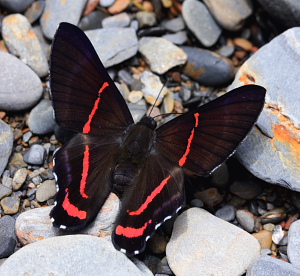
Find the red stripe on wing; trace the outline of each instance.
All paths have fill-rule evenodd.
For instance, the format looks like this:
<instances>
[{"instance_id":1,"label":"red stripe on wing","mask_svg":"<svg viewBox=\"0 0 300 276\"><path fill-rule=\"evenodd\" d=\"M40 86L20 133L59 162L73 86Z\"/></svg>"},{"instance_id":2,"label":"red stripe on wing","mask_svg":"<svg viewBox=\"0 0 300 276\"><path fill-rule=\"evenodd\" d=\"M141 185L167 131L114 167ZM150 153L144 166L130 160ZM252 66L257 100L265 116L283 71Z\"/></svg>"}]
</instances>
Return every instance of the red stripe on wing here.
<instances>
[{"instance_id":1,"label":"red stripe on wing","mask_svg":"<svg viewBox=\"0 0 300 276\"><path fill-rule=\"evenodd\" d=\"M62 206L64 209L68 214L69 215L73 217L77 217L82 220L82 219L86 219L87 215L87 212L85 211L80 210L74 205L70 202L69 197L69 192L67 188L66 190L66 195L64 200L62 204Z\"/></svg>"},{"instance_id":2,"label":"red stripe on wing","mask_svg":"<svg viewBox=\"0 0 300 276\"><path fill-rule=\"evenodd\" d=\"M89 197L85 192L87 179L90 165L90 153L89 151L90 149L88 145L86 145L85 148L84 156L83 161L83 166L82 177L80 183L80 192L81 196L85 198L89 198Z\"/></svg>"},{"instance_id":3,"label":"red stripe on wing","mask_svg":"<svg viewBox=\"0 0 300 276\"><path fill-rule=\"evenodd\" d=\"M124 227L120 225L117 226L115 232L118 235L122 235L128 238L136 238L142 236L145 230L148 226L148 225L152 223L152 220L147 221L142 227L138 228L126 227Z\"/></svg>"}]
</instances>

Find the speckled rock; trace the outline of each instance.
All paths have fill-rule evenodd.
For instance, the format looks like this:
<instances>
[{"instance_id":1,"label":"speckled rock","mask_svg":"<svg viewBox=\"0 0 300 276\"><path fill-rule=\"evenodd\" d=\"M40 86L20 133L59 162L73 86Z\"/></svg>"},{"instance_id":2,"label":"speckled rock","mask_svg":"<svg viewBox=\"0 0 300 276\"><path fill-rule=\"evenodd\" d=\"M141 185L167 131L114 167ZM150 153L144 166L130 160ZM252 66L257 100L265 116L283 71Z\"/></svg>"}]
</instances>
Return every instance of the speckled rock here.
<instances>
[{"instance_id":1,"label":"speckled rock","mask_svg":"<svg viewBox=\"0 0 300 276\"><path fill-rule=\"evenodd\" d=\"M0 256L1 260L2 258L10 256L14 251L17 241L15 233L15 219L12 217L7 215L0 218Z\"/></svg>"},{"instance_id":2,"label":"speckled rock","mask_svg":"<svg viewBox=\"0 0 300 276\"><path fill-rule=\"evenodd\" d=\"M56 193L56 187L55 180L47 180L40 184L36 191L36 200L39 202L43 202L48 200L49 199L54 197Z\"/></svg>"},{"instance_id":3,"label":"speckled rock","mask_svg":"<svg viewBox=\"0 0 300 276\"><path fill-rule=\"evenodd\" d=\"M300 97L300 93L298 93L298 83L300 79L298 72L300 64L300 27L290 29L283 33L261 48L249 59L245 62L238 72L232 85L228 90L245 84L254 83L263 86L267 90L265 107L257 123L258 127L253 128L253 129L242 144L237 149L236 156L247 169L256 176L268 182L283 186L289 189L300 191L300 161L299 157L300 153L300 111L299 107ZM282 74L282 72L286 72L288 67L288 74Z\"/></svg>"},{"instance_id":4,"label":"speckled rock","mask_svg":"<svg viewBox=\"0 0 300 276\"><path fill-rule=\"evenodd\" d=\"M12 150L13 144L13 133L11 129L6 123L1 120L0 121L0 174L1 176L6 166Z\"/></svg>"},{"instance_id":5,"label":"speckled rock","mask_svg":"<svg viewBox=\"0 0 300 276\"><path fill-rule=\"evenodd\" d=\"M17 58L10 54L0 51L0 66L1 70L0 79L0 109L8 111L18 110L22 110L31 107L38 101L42 94L43 90L41 81L37 75L30 68Z\"/></svg>"}]
</instances>

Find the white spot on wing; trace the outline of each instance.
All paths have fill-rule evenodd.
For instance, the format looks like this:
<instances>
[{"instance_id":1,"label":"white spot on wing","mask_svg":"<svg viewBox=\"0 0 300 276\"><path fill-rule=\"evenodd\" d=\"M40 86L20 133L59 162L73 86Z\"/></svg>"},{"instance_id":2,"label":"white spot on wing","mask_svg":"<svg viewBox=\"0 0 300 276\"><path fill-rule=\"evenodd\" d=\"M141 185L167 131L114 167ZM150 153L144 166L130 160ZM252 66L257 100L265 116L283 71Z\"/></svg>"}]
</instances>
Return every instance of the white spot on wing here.
<instances>
[{"instance_id":1,"label":"white spot on wing","mask_svg":"<svg viewBox=\"0 0 300 276\"><path fill-rule=\"evenodd\" d=\"M126 250L122 248L121 247L120 251L125 254L126 254Z\"/></svg>"},{"instance_id":2,"label":"white spot on wing","mask_svg":"<svg viewBox=\"0 0 300 276\"><path fill-rule=\"evenodd\" d=\"M135 255L141 253L139 252L141 251L138 250L134 251L134 253Z\"/></svg>"},{"instance_id":3,"label":"white spot on wing","mask_svg":"<svg viewBox=\"0 0 300 276\"><path fill-rule=\"evenodd\" d=\"M60 227L58 228L64 229L68 228L64 225L60 225Z\"/></svg>"},{"instance_id":4,"label":"white spot on wing","mask_svg":"<svg viewBox=\"0 0 300 276\"><path fill-rule=\"evenodd\" d=\"M52 218L50 219L52 223L55 221L54 218Z\"/></svg>"},{"instance_id":5,"label":"white spot on wing","mask_svg":"<svg viewBox=\"0 0 300 276\"><path fill-rule=\"evenodd\" d=\"M164 220L164 222L167 220L171 219L171 216L167 216Z\"/></svg>"},{"instance_id":6,"label":"white spot on wing","mask_svg":"<svg viewBox=\"0 0 300 276\"><path fill-rule=\"evenodd\" d=\"M158 223L155 227L155 230L159 228L161 224L160 222L159 225Z\"/></svg>"},{"instance_id":7,"label":"white spot on wing","mask_svg":"<svg viewBox=\"0 0 300 276\"><path fill-rule=\"evenodd\" d=\"M149 240L150 236L147 236L145 239L146 242Z\"/></svg>"}]
</instances>

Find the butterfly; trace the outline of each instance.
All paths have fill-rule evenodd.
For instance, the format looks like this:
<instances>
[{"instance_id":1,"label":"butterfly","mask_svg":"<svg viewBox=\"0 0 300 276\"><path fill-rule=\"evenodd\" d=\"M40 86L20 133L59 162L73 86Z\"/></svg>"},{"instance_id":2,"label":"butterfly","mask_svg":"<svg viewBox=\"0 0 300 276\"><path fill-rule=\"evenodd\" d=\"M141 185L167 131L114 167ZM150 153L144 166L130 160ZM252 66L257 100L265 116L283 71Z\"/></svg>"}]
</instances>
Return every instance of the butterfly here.
<instances>
[{"instance_id":1,"label":"butterfly","mask_svg":"<svg viewBox=\"0 0 300 276\"><path fill-rule=\"evenodd\" d=\"M121 209L116 219L112 239L115 248L131 256L141 253L146 248L146 242L163 222L170 218L183 206L185 198L184 185L184 169L201 176L208 175L234 153L236 148L251 130L264 106L265 88L254 85L248 85L235 89L219 98L171 120L158 128L154 118L145 116L135 124L125 101L106 71L88 38L78 27L68 23L61 23L54 37L50 62L50 86L56 122L61 126L76 132L75 136L56 152L54 171L59 188L55 200L55 205L50 214L54 227L70 230L81 229L94 220L111 191L121 195Z\"/></svg>"}]
</instances>

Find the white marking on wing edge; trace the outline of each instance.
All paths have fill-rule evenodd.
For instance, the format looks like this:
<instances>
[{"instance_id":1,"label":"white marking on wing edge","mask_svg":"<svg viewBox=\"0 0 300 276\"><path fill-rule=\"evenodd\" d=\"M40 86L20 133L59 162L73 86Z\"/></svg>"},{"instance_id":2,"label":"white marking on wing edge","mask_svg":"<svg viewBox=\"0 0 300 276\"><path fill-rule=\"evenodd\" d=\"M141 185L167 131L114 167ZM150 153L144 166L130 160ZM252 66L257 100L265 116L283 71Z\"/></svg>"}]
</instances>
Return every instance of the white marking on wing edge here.
<instances>
[{"instance_id":1,"label":"white marking on wing edge","mask_svg":"<svg viewBox=\"0 0 300 276\"><path fill-rule=\"evenodd\" d=\"M161 223L160 223L155 226L155 230L156 230L160 227Z\"/></svg>"},{"instance_id":2,"label":"white marking on wing edge","mask_svg":"<svg viewBox=\"0 0 300 276\"><path fill-rule=\"evenodd\" d=\"M56 174L53 172L54 177L57 183L57 179L58 179Z\"/></svg>"},{"instance_id":3,"label":"white marking on wing edge","mask_svg":"<svg viewBox=\"0 0 300 276\"><path fill-rule=\"evenodd\" d=\"M60 227L58 228L64 229L68 228L64 225L60 225Z\"/></svg>"},{"instance_id":4,"label":"white marking on wing edge","mask_svg":"<svg viewBox=\"0 0 300 276\"><path fill-rule=\"evenodd\" d=\"M53 165L55 168L55 158L53 158Z\"/></svg>"},{"instance_id":5,"label":"white marking on wing edge","mask_svg":"<svg viewBox=\"0 0 300 276\"><path fill-rule=\"evenodd\" d=\"M135 256L136 255L140 253L140 252L141 251L137 250L135 251L134 252Z\"/></svg>"},{"instance_id":6,"label":"white marking on wing edge","mask_svg":"<svg viewBox=\"0 0 300 276\"><path fill-rule=\"evenodd\" d=\"M126 250L122 248L121 247L120 251L125 254L126 254Z\"/></svg>"},{"instance_id":7,"label":"white marking on wing edge","mask_svg":"<svg viewBox=\"0 0 300 276\"><path fill-rule=\"evenodd\" d=\"M54 201L54 206L56 206L57 205L57 201Z\"/></svg>"},{"instance_id":8,"label":"white marking on wing edge","mask_svg":"<svg viewBox=\"0 0 300 276\"><path fill-rule=\"evenodd\" d=\"M54 218L52 218L50 219L52 223L55 221Z\"/></svg>"},{"instance_id":9,"label":"white marking on wing edge","mask_svg":"<svg viewBox=\"0 0 300 276\"><path fill-rule=\"evenodd\" d=\"M150 236L147 236L145 239L146 242L149 240Z\"/></svg>"},{"instance_id":10,"label":"white marking on wing edge","mask_svg":"<svg viewBox=\"0 0 300 276\"><path fill-rule=\"evenodd\" d=\"M171 219L171 216L167 216L164 220L164 222L167 220Z\"/></svg>"},{"instance_id":11,"label":"white marking on wing edge","mask_svg":"<svg viewBox=\"0 0 300 276\"><path fill-rule=\"evenodd\" d=\"M176 214L182 207L181 205L178 209L177 207Z\"/></svg>"}]
</instances>

